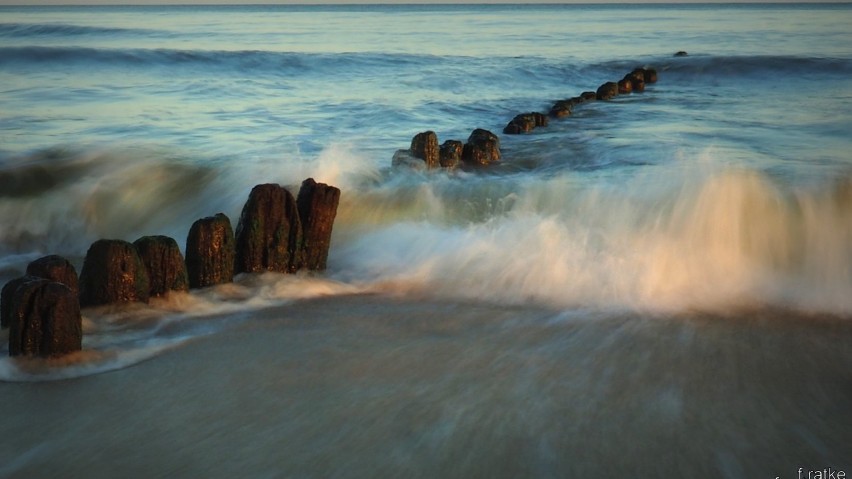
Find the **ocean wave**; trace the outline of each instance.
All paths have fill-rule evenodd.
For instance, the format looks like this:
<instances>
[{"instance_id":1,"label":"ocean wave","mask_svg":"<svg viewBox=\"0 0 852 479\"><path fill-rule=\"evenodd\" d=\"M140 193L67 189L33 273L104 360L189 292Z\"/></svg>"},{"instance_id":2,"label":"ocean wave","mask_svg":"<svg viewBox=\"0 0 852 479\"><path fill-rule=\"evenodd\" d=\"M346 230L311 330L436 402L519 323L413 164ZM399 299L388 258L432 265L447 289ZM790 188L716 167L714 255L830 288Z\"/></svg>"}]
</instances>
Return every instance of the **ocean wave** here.
<instances>
[{"instance_id":1,"label":"ocean wave","mask_svg":"<svg viewBox=\"0 0 852 479\"><path fill-rule=\"evenodd\" d=\"M96 64L100 66L121 68L134 66L148 68L157 67L168 68L197 67L229 70L244 75L246 71L285 74L295 74L332 69L343 71L357 70L375 73L376 68L425 67L441 59L428 55L361 53L309 53L250 50L229 51L225 50L138 49L115 49L75 47L20 46L22 47L0 47L0 65L18 65L55 63L59 66Z\"/></svg>"},{"instance_id":2,"label":"ocean wave","mask_svg":"<svg viewBox=\"0 0 852 479\"><path fill-rule=\"evenodd\" d=\"M90 36L95 35L100 36L109 35L107 36L134 34L135 35L149 35L162 32L155 30L114 28L52 23L43 24L35 23L0 23L0 38L10 38L43 37L49 36L54 37L69 37Z\"/></svg>"},{"instance_id":3,"label":"ocean wave","mask_svg":"<svg viewBox=\"0 0 852 479\"><path fill-rule=\"evenodd\" d=\"M339 215L340 230L329 263L340 280L367 282L389 292L469 298L497 303L538 304L569 308L588 307L664 310L755 308L771 307L844 314L852 311L852 183L852 176L841 175L814 186L793 187L752 169L740 168L677 171L675 165L648 167L643 177L615 184L589 183L574 172L501 186L468 181L463 186L449 182L394 189L357 199L363 206L345 206Z\"/></svg>"},{"instance_id":4,"label":"ocean wave","mask_svg":"<svg viewBox=\"0 0 852 479\"><path fill-rule=\"evenodd\" d=\"M361 52L322 53L259 50L200 50L196 49L138 48L116 49L75 46L18 46L14 47L0 47L0 65L46 68L86 67L94 64L103 69L137 69L145 74L162 70L199 72L203 75L244 75L319 79L349 77L363 78L373 81L384 75L417 89L427 88L453 90L473 88L482 78L482 72L487 72L489 81L510 85L539 85L573 83L583 78L582 70L574 64L533 57L514 58L500 57L437 56L428 54Z\"/></svg>"},{"instance_id":5,"label":"ocean wave","mask_svg":"<svg viewBox=\"0 0 852 479\"><path fill-rule=\"evenodd\" d=\"M697 75L709 77L716 76L745 76L775 74L793 74L798 78L805 78L813 74L846 75L852 73L852 59L815 56L792 56L752 55L718 56L696 54L680 58L671 58L664 62L666 72L687 75Z\"/></svg>"},{"instance_id":6,"label":"ocean wave","mask_svg":"<svg viewBox=\"0 0 852 479\"><path fill-rule=\"evenodd\" d=\"M192 165L165 157L150 157L145 153L126 151L73 151L59 148L7 160L0 167L0 218L5 226L0 233L0 249L5 255L19 252L48 251L77 256L97 237L117 237L133 240L145 231L174 231L174 215L184 216L185 229L196 219L192 215L204 201L215 209L215 192L207 189L216 177L216 168Z\"/></svg>"},{"instance_id":7,"label":"ocean wave","mask_svg":"<svg viewBox=\"0 0 852 479\"><path fill-rule=\"evenodd\" d=\"M592 63L579 67L586 75L608 76L619 75L638 67L651 67L666 75L674 75L688 77L701 77L709 80L715 77L735 78L758 76L767 80L771 78L765 75L789 74L798 81L811 75L847 75L852 73L852 59L826 56L770 55L716 55L700 53L690 54L682 57L664 56L650 56L631 59L620 59Z\"/></svg>"},{"instance_id":8,"label":"ocean wave","mask_svg":"<svg viewBox=\"0 0 852 479\"><path fill-rule=\"evenodd\" d=\"M180 158L175 152L155 149L78 150L58 147L6 160L0 164L0 224L6 225L0 231L0 272L21 270L33 254L58 254L80 258L94 240L104 238L118 238L131 241L145 235L161 234L170 236L182 243L193 221L224 211L235 223L253 185L271 182L282 184L296 193L303 180L308 177L349 190L362 183L375 181L379 174L370 158L356 154L345 144L331 144L314 156L293 156L284 161L279 158L240 162Z\"/></svg>"}]
</instances>

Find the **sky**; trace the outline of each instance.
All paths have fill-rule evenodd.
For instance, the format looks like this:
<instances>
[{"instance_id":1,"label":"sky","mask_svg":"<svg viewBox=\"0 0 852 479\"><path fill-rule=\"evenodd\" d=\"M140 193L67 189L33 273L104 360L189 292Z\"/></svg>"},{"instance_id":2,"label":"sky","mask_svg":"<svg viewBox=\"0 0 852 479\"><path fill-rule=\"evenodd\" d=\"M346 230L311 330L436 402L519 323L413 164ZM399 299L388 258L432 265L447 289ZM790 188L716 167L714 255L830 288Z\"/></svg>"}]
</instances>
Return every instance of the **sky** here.
<instances>
[{"instance_id":1,"label":"sky","mask_svg":"<svg viewBox=\"0 0 852 479\"><path fill-rule=\"evenodd\" d=\"M92 5L124 5L153 4L157 5L180 4L278 4L286 5L291 4L405 4L418 3L422 4L459 3L591 3L612 3L608 0L483 0L464 0L460 1L446 0L246 0L242 1L238 0L0 0L0 5L75 5L79 4ZM637 3L651 3L641 0ZM612 0L623 2L625 0Z\"/></svg>"},{"instance_id":2,"label":"sky","mask_svg":"<svg viewBox=\"0 0 852 479\"><path fill-rule=\"evenodd\" d=\"M389 4L401 4L420 3L424 4L457 3L517 3L521 4L532 3L707 3L722 2L745 3L739 0L464 0L460 1L446 0L242 0L99 0L0 0L0 5L138 5L142 4L151 5L178 4L329 4L368 4L372 3ZM851 0L746 0L750 3L817 3L822 2L837 3Z\"/></svg>"},{"instance_id":3,"label":"sky","mask_svg":"<svg viewBox=\"0 0 852 479\"><path fill-rule=\"evenodd\" d=\"M238 0L0 0L0 5L130 5L149 4L158 5L181 4L233 4L240 5L263 4L279 4L283 5L294 4L402 4L481 3L599 3L600 0L573 1L569 0L538 0L534 1L524 0L419 0L246 0L242 1Z\"/></svg>"},{"instance_id":4,"label":"sky","mask_svg":"<svg viewBox=\"0 0 852 479\"><path fill-rule=\"evenodd\" d=\"M0 0L0 5L138 5L142 4L151 5L192 4L233 4L240 5L263 4L279 4L283 5L310 4L401 4L482 3L599 3L611 3L610 0L505 0L380 0L113 0ZM650 3L642 0L638 3ZM611 0L623 2L625 0Z\"/></svg>"}]
</instances>

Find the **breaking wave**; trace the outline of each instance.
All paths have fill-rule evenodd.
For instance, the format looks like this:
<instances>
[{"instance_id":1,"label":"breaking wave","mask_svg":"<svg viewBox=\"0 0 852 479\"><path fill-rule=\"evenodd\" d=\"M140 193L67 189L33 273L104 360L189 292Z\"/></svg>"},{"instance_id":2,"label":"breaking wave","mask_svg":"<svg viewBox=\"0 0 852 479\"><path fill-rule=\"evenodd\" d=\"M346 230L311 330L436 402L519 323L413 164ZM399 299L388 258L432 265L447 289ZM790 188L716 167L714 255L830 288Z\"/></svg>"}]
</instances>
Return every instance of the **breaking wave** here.
<instances>
[{"instance_id":1,"label":"breaking wave","mask_svg":"<svg viewBox=\"0 0 852 479\"><path fill-rule=\"evenodd\" d=\"M69 36L73 37L82 36L99 35L97 36L106 35L111 36L115 35L136 34L150 35L157 32L156 30L132 29L101 27L66 24L52 23L41 24L39 23L0 23L0 38L44 37L49 36L65 37Z\"/></svg>"},{"instance_id":2,"label":"breaking wave","mask_svg":"<svg viewBox=\"0 0 852 479\"><path fill-rule=\"evenodd\" d=\"M8 270L22 272L27 262L41 254L62 254L72 259L82 258L91 243L100 238L113 238L133 241L141 236L159 234L171 236L182 245L192 223L197 219L224 211L236 225L242 206L253 186L263 182L279 183L296 193L302 180L309 177L344 188L354 188L356 184L377 178L378 173L368 159L351 152L345 144L331 144L314 158L295 156L284 161L271 159L246 165L238 162L195 162L153 150L124 150L80 151L54 149L8 160L0 168L0 220L5 226L0 231L0 277Z\"/></svg>"},{"instance_id":3,"label":"breaking wave","mask_svg":"<svg viewBox=\"0 0 852 479\"><path fill-rule=\"evenodd\" d=\"M625 184L589 183L578 174L565 174L546 180L522 181L515 185L454 184L450 182L365 196L362 206L350 205L341 222L369 221L371 225L347 224L332 255L339 276L349 281L366 281L385 291L470 298L513 303L541 303L559 307L641 308L654 310L777 307L849 314L852 310L852 197L852 176L841 176L817 185L792 187L754 170L731 168L677 173L671 164L664 176L653 167L644 175Z\"/></svg>"}]
</instances>

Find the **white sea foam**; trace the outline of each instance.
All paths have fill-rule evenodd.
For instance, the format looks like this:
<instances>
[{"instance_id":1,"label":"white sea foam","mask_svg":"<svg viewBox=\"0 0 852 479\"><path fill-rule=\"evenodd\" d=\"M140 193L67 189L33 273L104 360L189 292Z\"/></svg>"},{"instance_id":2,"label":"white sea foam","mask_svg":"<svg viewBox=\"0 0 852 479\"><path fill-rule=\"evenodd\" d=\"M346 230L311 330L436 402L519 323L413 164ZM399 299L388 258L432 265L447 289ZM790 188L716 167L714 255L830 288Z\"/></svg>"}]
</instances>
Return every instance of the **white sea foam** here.
<instances>
[{"instance_id":1,"label":"white sea foam","mask_svg":"<svg viewBox=\"0 0 852 479\"><path fill-rule=\"evenodd\" d=\"M86 350L54 359L32 358L18 358L4 357L0 358L0 381L21 382L51 381L76 378L122 369L154 357L173 347L177 346L182 341L174 340L172 341L160 341L155 344L98 351Z\"/></svg>"},{"instance_id":2,"label":"white sea foam","mask_svg":"<svg viewBox=\"0 0 852 479\"><path fill-rule=\"evenodd\" d=\"M100 238L113 238L131 241L145 235L162 234L174 237L182 248L192 221L224 211L236 227L241 209L252 187L260 183L280 183L296 195L303 180L310 177L345 189L376 180L379 176L373 162L347 145L332 143L315 158L297 154L284 160L197 166L171 157L160 151L137 151L124 149L80 152L66 151L34 154L0 168L0 179L5 186L11 185L0 202L0 218L5 226L0 231L0 273L22 271L28 262L44 254L60 254L80 261L90 244Z\"/></svg>"},{"instance_id":3,"label":"white sea foam","mask_svg":"<svg viewBox=\"0 0 852 479\"><path fill-rule=\"evenodd\" d=\"M83 310L83 350L60 358L12 358L7 356L8 330L3 330L0 339L0 381L23 382L60 380L86 376L121 369L162 354L192 339L219 332L252 317L256 310L282 305L295 300L364 292L358 288L323 278L304 274L292 275L267 273L254 275L239 275L234 282L187 292L174 292L163 298L154 298L147 304L109 305Z\"/></svg>"},{"instance_id":4,"label":"white sea foam","mask_svg":"<svg viewBox=\"0 0 852 479\"><path fill-rule=\"evenodd\" d=\"M464 208L459 202L441 200L440 192L421 193L401 202L390 193L385 199L388 210L421 208L421 218L380 224L336 247L333 257L339 276L352 281L366 281L381 289L519 303L538 302L563 307L586 306L669 309L770 305L847 313L852 311L852 201L848 177L814 188L784 187L767 176L744 168L667 168L627 181L590 183L569 173L545 181L519 181L513 193L499 196L506 211L483 221L445 221L452 214L434 211Z\"/></svg>"}]
</instances>

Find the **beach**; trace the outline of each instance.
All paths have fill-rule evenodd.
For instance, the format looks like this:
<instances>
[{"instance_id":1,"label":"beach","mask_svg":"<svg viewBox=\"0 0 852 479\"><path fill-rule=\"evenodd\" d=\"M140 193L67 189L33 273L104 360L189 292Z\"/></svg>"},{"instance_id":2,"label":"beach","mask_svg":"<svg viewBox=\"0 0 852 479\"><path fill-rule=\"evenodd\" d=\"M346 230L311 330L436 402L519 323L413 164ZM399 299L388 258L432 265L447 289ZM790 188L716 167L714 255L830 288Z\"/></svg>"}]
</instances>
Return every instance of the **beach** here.
<instances>
[{"instance_id":1,"label":"beach","mask_svg":"<svg viewBox=\"0 0 852 479\"><path fill-rule=\"evenodd\" d=\"M201 336L126 369L71 380L4 385L4 408L14 413L2 422L4 477L171 477L175 476L250 477L575 477L679 475L683 477L794 477L797 468L824 465L848 470L852 358L849 343L852 327L846 318L763 311L731 316L703 314L668 316L595 311L565 313L548 309L508 308L467 302L427 301L364 294L310 299L267 309L228 323L216 334Z\"/></svg>"}]
</instances>

